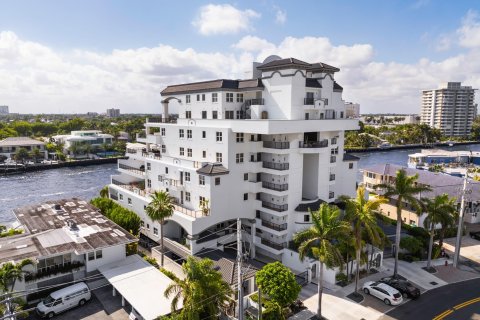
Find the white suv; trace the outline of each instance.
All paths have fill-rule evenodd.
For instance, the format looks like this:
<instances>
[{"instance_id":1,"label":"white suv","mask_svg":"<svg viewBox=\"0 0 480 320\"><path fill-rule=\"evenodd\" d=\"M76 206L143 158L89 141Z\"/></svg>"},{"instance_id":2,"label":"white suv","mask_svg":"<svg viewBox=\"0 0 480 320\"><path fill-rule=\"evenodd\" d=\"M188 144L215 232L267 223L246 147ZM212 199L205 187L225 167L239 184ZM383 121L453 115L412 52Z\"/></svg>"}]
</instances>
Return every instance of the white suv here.
<instances>
[{"instance_id":1,"label":"white suv","mask_svg":"<svg viewBox=\"0 0 480 320\"><path fill-rule=\"evenodd\" d=\"M399 291L393 288L386 284L380 282L368 281L363 286L363 291L367 294L374 296L381 300L383 300L385 304L390 305L397 305L401 304L403 300L402 296Z\"/></svg>"}]
</instances>

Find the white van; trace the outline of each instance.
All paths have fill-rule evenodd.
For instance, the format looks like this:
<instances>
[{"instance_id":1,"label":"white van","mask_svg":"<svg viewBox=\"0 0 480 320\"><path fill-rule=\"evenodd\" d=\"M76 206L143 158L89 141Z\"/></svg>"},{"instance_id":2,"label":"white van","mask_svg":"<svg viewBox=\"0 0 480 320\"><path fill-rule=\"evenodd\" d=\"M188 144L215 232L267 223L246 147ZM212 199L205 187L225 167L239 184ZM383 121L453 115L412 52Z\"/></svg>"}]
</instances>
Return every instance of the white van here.
<instances>
[{"instance_id":1,"label":"white van","mask_svg":"<svg viewBox=\"0 0 480 320\"><path fill-rule=\"evenodd\" d=\"M37 305L36 310L37 314L44 318L44 317L51 318L57 314L77 306L83 306L91 297L91 293L88 287L83 281L74 285L53 292Z\"/></svg>"}]
</instances>

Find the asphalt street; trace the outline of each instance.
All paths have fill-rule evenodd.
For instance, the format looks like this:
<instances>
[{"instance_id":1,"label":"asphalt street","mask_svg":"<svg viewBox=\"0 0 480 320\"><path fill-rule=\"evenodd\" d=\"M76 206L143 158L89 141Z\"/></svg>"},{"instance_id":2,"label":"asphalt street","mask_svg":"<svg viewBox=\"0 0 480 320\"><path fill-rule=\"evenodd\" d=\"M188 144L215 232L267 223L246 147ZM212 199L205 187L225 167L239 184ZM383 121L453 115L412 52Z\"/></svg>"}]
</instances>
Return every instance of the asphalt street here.
<instances>
[{"instance_id":1,"label":"asphalt street","mask_svg":"<svg viewBox=\"0 0 480 320\"><path fill-rule=\"evenodd\" d=\"M417 300L410 301L396 308L387 314L389 316L395 319L402 320L443 320L467 320L480 319L480 279L475 279L467 281L443 286L429 291L425 293Z\"/></svg>"}]
</instances>

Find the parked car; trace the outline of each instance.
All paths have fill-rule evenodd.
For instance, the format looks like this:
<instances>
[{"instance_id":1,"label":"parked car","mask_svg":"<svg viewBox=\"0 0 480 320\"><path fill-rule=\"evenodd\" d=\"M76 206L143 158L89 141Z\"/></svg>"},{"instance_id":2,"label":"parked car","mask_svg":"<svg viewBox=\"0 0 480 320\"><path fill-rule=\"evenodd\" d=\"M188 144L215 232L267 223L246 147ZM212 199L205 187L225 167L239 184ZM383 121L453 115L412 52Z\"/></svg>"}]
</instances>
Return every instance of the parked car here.
<instances>
[{"instance_id":1,"label":"parked car","mask_svg":"<svg viewBox=\"0 0 480 320\"><path fill-rule=\"evenodd\" d=\"M405 297L416 299L420 296L420 289L416 287L411 283L409 281L398 279L391 277L383 277L385 278L381 278L380 282L382 282L396 289Z\"/></svg>"},{"instance_id":2,"label":"parked car","mask_svg":"<svg viewBox=\"0 0 480 320\"><path fill-rule=\"evenodd\" d=\"M478 240L480 240L480 231L475 231L477 232L471 232L469 233L471 238Z\"/></svg>"},{"instance_id":3,"label":"parked car","mask_svg":"<svg viewBox=\"0 0 480 320\"><path fill-rule=\"evenodd\" d=\"M37 314L43 318L51 318L60 313L77 306L83 306L91 297L91 293L89 288L84 282L80 282L71 286L61 289L51 293L42 301L37 305L36 310Z\"/></svg>"},{"instance_id":4,"label":"parked car","mask_svg":"<svg viewBox=\"0 0 480 320\"><path fill-rule=\"evenodd\" d=\"M399 305L403 300L402 296L399 291L395 289L384 283L380 282L368 281L362 287L364 292L373 296L377 297L378 299L383 300L386 305Z\"/></svg>"}]
</instances>

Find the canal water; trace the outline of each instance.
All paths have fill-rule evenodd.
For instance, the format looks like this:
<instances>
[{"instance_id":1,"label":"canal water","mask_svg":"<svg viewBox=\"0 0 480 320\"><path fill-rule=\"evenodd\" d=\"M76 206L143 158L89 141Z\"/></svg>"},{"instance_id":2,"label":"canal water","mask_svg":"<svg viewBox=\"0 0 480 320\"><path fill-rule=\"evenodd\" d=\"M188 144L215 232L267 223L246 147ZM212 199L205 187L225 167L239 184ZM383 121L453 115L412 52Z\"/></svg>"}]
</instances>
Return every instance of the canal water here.
<instances>
[{"instance_id":1,"label":"canal water","mask_svg":"<svg viewBox=\"0 0 480 320\"><path fill-rule=\"evenodd\" d=\"M65 198L77 197L89 200L98 195L101 188L110 182L110 176L116 173L117 164L105 164L100 165L81 167L64 168L34 172L23 174L8 176L0 176L0 223L9 223L14 221L12 209L25 205L39 203L49 200ZM387 163L403 165L407 165L408 154L420 151L418 149L413 149L409 150L400 150L379 152L363 153L353 153L360 158L359 163L359 170L376 164ZM449 150L465 150L480 151L480 145L467 145L447 148ZM356 180L361 181L361 173L359 172Z\"/></svg>"}]
</instances>

